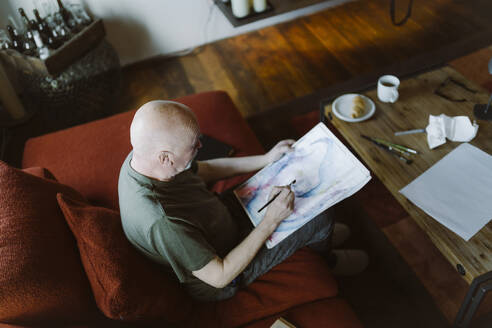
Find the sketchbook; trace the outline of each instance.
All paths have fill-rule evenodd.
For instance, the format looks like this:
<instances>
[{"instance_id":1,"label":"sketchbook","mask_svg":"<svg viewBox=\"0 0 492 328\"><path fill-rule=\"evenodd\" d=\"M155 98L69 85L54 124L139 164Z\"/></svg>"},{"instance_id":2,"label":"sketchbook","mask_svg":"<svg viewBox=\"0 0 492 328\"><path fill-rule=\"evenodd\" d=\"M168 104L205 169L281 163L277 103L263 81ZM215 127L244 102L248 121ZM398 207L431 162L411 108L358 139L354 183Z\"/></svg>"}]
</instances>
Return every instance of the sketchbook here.
<instances>
[{"instance_id":1,"label":"sketchbook","mask_svg":"<svg viewBox=\"0 0 492 328\"><path fill-rule=\"evenodd\" d=\"M248 180L235 189L234 193L255 227L260 223L267 209L257 212L268 200L273 186L284 186L296 180L291 188L295 195L294 210L292 214L281 223L266 242L267 249L273 247L313 218L335 204L359 191L371 178L370 173L364 166L333 134L323 123L319 123L293 145L294 150L286 154L277 161L265 167Z\"/></svg>"}]
</instances>

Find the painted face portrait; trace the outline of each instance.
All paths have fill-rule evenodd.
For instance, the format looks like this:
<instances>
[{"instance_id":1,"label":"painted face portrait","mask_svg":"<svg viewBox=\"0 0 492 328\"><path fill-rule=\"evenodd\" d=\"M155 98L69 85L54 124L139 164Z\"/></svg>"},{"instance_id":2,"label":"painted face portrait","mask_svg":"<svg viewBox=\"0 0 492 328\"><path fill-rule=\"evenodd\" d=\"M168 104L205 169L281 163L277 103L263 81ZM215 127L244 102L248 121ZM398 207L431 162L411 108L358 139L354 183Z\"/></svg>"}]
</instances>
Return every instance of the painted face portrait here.
<instances>
[{"instance_id":1,"label":"painted face portrait","mask_svg":"<svg viewBox=\"0 0 492 328\"><path fill-rule=\"evenodd\" d=\"M295 195L294 210L292 214L280 224L272 238L276 239L275 234L286 235L291 233L315 216L362 187L370 178L369 172L324 125L318 125L296 143L293 151L285 154L282 158L266 167L234 191L255 226L263 219L263 212L258 214L258 210L268 201L272 189L276 186L288 186L293 180L297 181L290 186Z\"/></svg>"}]
</instances>

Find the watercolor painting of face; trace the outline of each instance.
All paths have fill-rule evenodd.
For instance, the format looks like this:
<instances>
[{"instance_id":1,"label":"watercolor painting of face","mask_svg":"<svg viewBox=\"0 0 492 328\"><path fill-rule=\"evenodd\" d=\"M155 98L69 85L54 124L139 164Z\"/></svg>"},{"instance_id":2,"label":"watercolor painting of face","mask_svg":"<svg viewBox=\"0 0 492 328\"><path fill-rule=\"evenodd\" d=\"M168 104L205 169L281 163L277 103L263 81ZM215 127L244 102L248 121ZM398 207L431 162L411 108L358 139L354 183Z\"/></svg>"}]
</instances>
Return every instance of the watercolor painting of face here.
<instances>
[{"instance_id":1,"label":"watercolor painting of face","mask_svg":"<svg viewBox=\"0 0 492 328\"><path fill-rule=\"evenodd\" d=\"M290 186L295 195L294 212L282 222L267 242L267 246L271 248L284 238L289 235L318 214L357 191L370 180L370 173L325 126L320 123L294 144L294 150L263 169L250 179L235 190L235 194L255 226L261 222L265 211L257 212L268 200L271 191L274 186L285 186L296 180L296 182Z\"/></svg>"}]
</instances>

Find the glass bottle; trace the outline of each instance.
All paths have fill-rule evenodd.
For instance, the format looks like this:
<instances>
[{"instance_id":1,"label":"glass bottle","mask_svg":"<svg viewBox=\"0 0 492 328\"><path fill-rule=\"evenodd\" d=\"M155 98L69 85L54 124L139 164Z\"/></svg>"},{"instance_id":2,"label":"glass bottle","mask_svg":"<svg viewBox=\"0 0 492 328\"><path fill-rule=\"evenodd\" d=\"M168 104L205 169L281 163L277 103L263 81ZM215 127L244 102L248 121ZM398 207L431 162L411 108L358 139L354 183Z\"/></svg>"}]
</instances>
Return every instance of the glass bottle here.
<instances>
[{"instance_id":1,"label":"glass bottle","mask_svg":"<svg viewBox=\"0 0 492 328\"><path fill-rule=\"evenodd\" d=\"M45 42L43 35L42 35L38 24L33 20L30 21L32 27L33 26L37 27L38 28L32 30L34 38L34 40L38 50L38 57L43 60L47 58L49 55L49 51L48 47L47 42Z\"/></svg>"},{"instance_id":2,"label":"glass bottle","mask_svg":"<svg viewBox=\"0 0 492 328\"><path fill-rule=\"evenodd\" d=\"M23 48L22 52L26 55L31 56L37 56L38 54L36 43L34 42L34 38L31 31L29 29L25 34L25 38L23 44Z\"/></svg>"},{"instance_id":3,"label":"glass bottle","mask_svg":"<svg viewBox=\"0 0 492 328\"><path fill-rule=\"evenodd\" d=\"M58 5L59 9L58 12L61 16L66 25L73 33L77 33L81 29L79 25L74 17L70 11L66 9L61 0L57 0Z\"/></svg>"},{"instance_id":4,"label":"glass bottle","mask_svg":"<svg viewBox=\"0 0 492 328\"><path fill-rule=\"evenodd\" d=\"M63 40L60 35L58 35L57 31L54 29L51 30L51 35L50 35L47 43L49 48L53 49L57 49L58 48L63 44Z\"/></svg>"},{"instance_id":5,"label":"glass bottle","mask_svg":"<svg viewBox=\"0 0 492 328\"><path fill-rule=\"evenodd\" d=\"M57 42L61 44L65 43L67 41L71 38L71 34L69 29L66 25L60 13L59 12L55 12L51 18L51 23L50 28L51 26L52 37L56 38Z\"/></svg>"},{"instance_id":6,"label":"glass bottle","mask_svg":"<svg viewBox=\"0 0 492 328\"><path fill-rule=\"evenodd\" d=\"M34 20L30 20L27 16L23 8L19 8L18 10L25 28L25 37L23 49L25 54L31 56L36 56L40 58L44 59L48 57L48 50L44 43L38 30L37 25Z\"/></svg>"},{"instance_id":7,"label":"glass bottle","mask_svg":"<svg viewBox=\"0 0 492 328\"><path fill-rule=\"evenodd\" d=\"M11 25L7 25L7 30L10 36L12 47L12 49L14 49L20 52L24 51L23 50L23 41L20 35L18 34L17 29L13 28Z\"/></svg>"},{"instance_id":8,"label":"glass bottle","mask_svg":"<svg viewBox=\"0 0 492 328\"><path fill-rule=\"evenodd\" d=\"M91 24L93 20L80 3L72 3L68 5L68 7L73 16L79 25L83 28L83 27Z\"/></svg>"},{"instance_id":9,"label":"glass bottle","mask_svg":"<svg viewBox=\"0 0 492 328\"><path fill-rule=\"evenodd\" d=\"M27 16L23 8L18 8L18 11L21 17L22 22L26 30L31 30L32 33L32 30L36 29L36 26L32 24L30 20Z\"/></svg>"},{"instance_id":10,"label":"glass bottle","mask_svg":"<svg viewBox=\"0 0 492 328\"><path fill-rule=\"evenodd\" d=\"M10 39L8 36L6 31L1 29L0 30L0 50L12 49L12 47L13 47Z\"/></svg>"},{"instance_id":11,"label":"glass bottle","mask_svg":"<svg viewBox=\"0 0 492 328\"><path fill-rule=\"evenodd\" d=\"M51 35L51 32L48 25L45 20L41 18L38 10L34 8L33 13L36 19L36 25L42 40L46 44L48 44L48 41Z\"/></svg>"}]
</instances>

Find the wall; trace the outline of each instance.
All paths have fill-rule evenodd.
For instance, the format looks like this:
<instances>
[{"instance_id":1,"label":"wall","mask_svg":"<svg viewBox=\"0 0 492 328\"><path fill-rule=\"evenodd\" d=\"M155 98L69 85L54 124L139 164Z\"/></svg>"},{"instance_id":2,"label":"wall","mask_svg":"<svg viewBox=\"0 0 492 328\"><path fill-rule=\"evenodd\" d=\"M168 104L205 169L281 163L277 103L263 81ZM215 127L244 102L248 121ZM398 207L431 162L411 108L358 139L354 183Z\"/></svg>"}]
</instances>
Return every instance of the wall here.
<instances>
[{"instance_id":1,"label":"wall","mask_svg":"<svg viewBox=\"0 0 492 328\"><path fill-rule=\"evenodd\" d=\"M333 0L262 20L237 28L233 27L211 0L85 0L86 7L96 17L103 18L107 33L107 38L117 51L123 65L142 60L153 56L166 54L171 55L179 51L217 40L240 34L308 14L346 2L351 0ZM28 14L32 13L32 0L8 0L14 9L22 5Z\"/></svg>"},{"instance_id":2,"label":"wall","mask_svg":"<svg viewBox=\"0 0 492 328\"><path fill-rule=\"evenodd\" d=\"M8 16L12 16L14 12L14 11L9 1L1 0L0 1L0 28L2 29L6 29L6 25L8 24Z\"/></svg>"}]
</instances>

